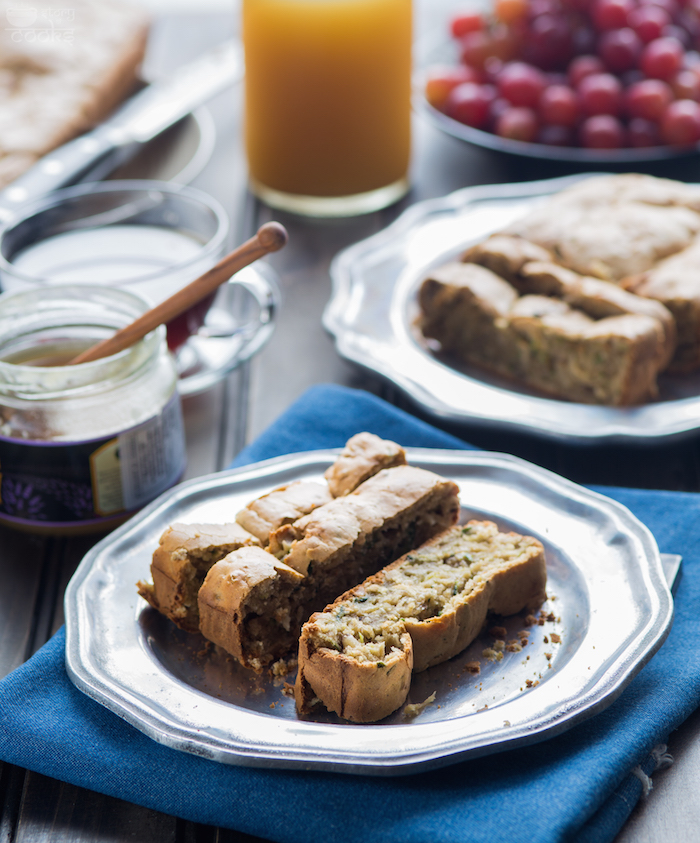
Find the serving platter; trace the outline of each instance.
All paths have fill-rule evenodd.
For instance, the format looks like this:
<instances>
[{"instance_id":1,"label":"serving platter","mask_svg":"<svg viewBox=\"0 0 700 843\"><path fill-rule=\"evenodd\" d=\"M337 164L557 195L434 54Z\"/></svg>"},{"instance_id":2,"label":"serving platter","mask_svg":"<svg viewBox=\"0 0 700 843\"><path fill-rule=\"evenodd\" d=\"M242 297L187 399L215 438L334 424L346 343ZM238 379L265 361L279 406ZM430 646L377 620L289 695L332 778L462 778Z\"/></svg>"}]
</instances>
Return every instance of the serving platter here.
<instances>
[{"instance_id":1,"label":"serving platter","mask_svg":"<svg viewBox=\"0 0 700 843\"><path fill-rule=\"evenodd\" d=\"M660 399L638 406L621 408L583 404L548 398L474 367L455 368L442 360L414 326L418 315L417 294L421 282L434 267L456 258L465 248L523 216L548 197L579 180L596 174L584 174L525 183L470 187L412 206L387 228L337 254L330 268L334 288L323 315L324 326L334 337L339 355L385 378L404 391L414 403L433 416L446 421L535 434L566 442L596 443L607 442L649 443L690 434L700 428L700 374L664 375L659 379Z\"/></svg>"},{"instance_id":2,"label":"serving platter","mask_svg":"<svg viewBox=\"0 0 700 843\"><path fill-rule=\"evenodd\" d=\"M361 726L344 723L329 713L300 718L284 688L295 679L249 672L198 636L182 632L138 598L135 582L149 578L150 557L163 530L172 522L230 522L235 512L254 497L296 479L320 481L337 452L314 450L191 481L171 490L93 548L82 561L66 592L66 667L74 685L152 738L170 747L229 764L386 775L408 773L535 742L556 735L609 706L663 642L672 622L673 605L655 542L648 530L623 506L538 467L506 455L466 451L408 449L409 462L455 480L461 489L462 520L487 517L501 527L538 536L546 548L549 597L535 623L520 615L493 622L506 628L505 640L529 639L521 651L505 651L501 660L486 654L503 631L485 631L462 655L413 677L408 704L422 704L435 692L435 701L411 719L404 708L379 724Z\"/></svg>"}]
</instances>

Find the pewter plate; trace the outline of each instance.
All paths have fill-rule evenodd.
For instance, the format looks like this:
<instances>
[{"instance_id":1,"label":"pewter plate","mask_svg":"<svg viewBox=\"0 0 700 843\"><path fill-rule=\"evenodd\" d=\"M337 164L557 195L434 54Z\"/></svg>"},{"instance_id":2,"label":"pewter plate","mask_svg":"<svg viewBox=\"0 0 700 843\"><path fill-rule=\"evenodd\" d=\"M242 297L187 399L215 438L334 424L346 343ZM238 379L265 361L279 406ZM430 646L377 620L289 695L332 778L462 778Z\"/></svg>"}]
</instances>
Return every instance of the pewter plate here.
<instances>
[{"instance_id":1,"label":"pewter plate","mask_svg":"<svg viewBox=\"0 0 700 843\"><path fill-rule=\"evenodd\" d=\"M471 367L458 369L442 361L413 325L418 314L417 292L422 279L435 267L458 256L462 250L528 213L540 201L587 175L518 184L466 188L441 198L418 203L407 210L391 226L339 253L330 267L334 291L322 317L325 328L334 336L339 355L390 380L427 413L442 420L534 434L566 442L595 443L607 442L652 443L689 434L700 428L700 373L659 378L660 400L629 408L602 407L551 399Z\"/></svg>"},{"instance_id":2,"label":"pewter plate","mask_svg":"<svg viewBox=\"0 0 700 843\"><path fill-rule=\"evenodd\" d=\"M506 651L499 662L483 654L496 640L487 630L461 656L414 676L408 703L422 703L435 691L435 700L413 719L407 719L405 707L378 725L349 725L328 714L300 719L283 685L295 677L275 678L246 671L221 652L207 650L204 639L181 632L136 596L135 582L149 577L150 556L162 531L172 522L228 521L248 500L295 479L320 480L336 452L320 451L297 454L186 483L168 492L88 552L66 592L66 669L78 688L157 741L175 749L236 765L391 775L438 767L463 759L540 741L562 732L609 706L660 646L671 625L673 606L653 536L624 506L514 457L489 453L410 449L410 462L455 480L461 488L462 519L488 517L504 528L535 534L546 546L549 592L542 624L528 625L523 615L494 621L508 630L503 640L516 641L521 630L529 632L529 642L520 652ZM472 662L479 662L480 674L469 672Z\"/></svg>"}]
</instances>

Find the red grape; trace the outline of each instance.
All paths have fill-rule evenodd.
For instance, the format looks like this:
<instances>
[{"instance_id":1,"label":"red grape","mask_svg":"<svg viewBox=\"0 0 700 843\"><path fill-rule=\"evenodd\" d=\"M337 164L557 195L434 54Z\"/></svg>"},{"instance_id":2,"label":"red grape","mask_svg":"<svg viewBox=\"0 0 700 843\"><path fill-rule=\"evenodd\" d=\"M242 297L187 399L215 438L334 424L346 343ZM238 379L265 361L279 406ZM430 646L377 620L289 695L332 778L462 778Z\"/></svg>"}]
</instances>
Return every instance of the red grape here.
<instances>
[{"instance_id":1,"label":"red grape","mask_svg":"<svg viewBox=\"0 0 700 843\"><path fill-rule=\"evenodd\" d=\"M671 19L669 15L665 10L658 6L645 5L632 9L628 16L627 23L636 33L643 43L648 43L661 36L664 27L671 23Z\"/></svg>"},{"instance_id":2,"label":"red grape","mask_svg":"<svg viewBox=\"0 0 700 843\"><path fill-rule=\"evenodd\" d=\"M664 9L668 14L672 20L676 20L680 12L680 4L674 0L640 0L640 5L648 5L657 6Z\"/></svg>"},{"instance_id":3,"label":"red grape","mask_svg":"<svg viewBox=\"0 0 700 843\"><path fill-rule=\"evenodd\" d=\"M514 107L502 112L496 123L496 134L502 137L527 142L531 142L535 140L539 128L536 114L531 108L523 107Z\"/></svg>"},{"instance_id":4,"label":"red grape","mask_svg":"<svg viewBox=\"0 0 700 843\"><path fill-rule=\"evenodd\" d=\"M525 57L538 66L546 70L565 68L573 49L571 31L567 21L562 15L545 13L538 16L532 21L525 48Z\"/></svg>"},{"instance_id":5,"label":"red grape","mask_svg":"<svg viewBox=\"0 0 700 843\"><path fill-rule=\"evenodd\" d=\"M605 71L605 67L602 61L598 56L590 55L581 55L574 58L571 62L568 69L568 75L571 85L576 88L584 77L596 73L601 73Z\"/></svg>"},{"instance_id":6,"label":"red grape","mask_svg":"<svg viewBox=\"0 0 700 843\"><path fill-rule=\"evenodd\" d=\"M477 68L482 69L486 60L492 53L492 42L489 34L484 31L474 31L467 34L460 39L460 56L463 63Z\"/></svg>"},{"instance_id":7,"label":"red grape","mask_svg":"<svg viewBox=\"0 0 700 843\"><path fill-rule=\"evenodd\" d=\"M683 99L700 100L700 76L690 70L681 70L671 81L671 87L677 99Z\"/></svg>"},{"instance_id":8,"label":"red grape","mask_svg":"<svg viewBox=\"0 0 700 843\"><path fill-rule=\"evenodd\" d=\"M559 10L559 6L557 0L529 0L528 7L528 16L533 19L543 14L556 14Z\"/></svg>"},{"instance_id":9,"label":"red grape","mask_svg":"<svg viewBox=\"0 0 700 843\"><path fill-rule=\"evenodd\" d=\"M669 85L659 79L646 79L630 86L625 92L625 102L627 114L634 118L642 118L652 121L659 121L664 114L668 106L674 98L673 91Z\"/></svg>"},{"instance_id":10,"label":"red grape","mask_svg":"<svg viewBox=\"0 0 700 843\"><path fill-rule=\"evenodd\" d=\"M678 146L686 146L694 144L700 141L700 104L691 100L676 100L669 105L663 118L660 127L662 140L669 145Z\"/></svg>"},{"instance_id":11,"label":"red grape","mask_svg":"<svg viewBox=\"0 0 700 843\"><path fill-rule=\"evenodd\" d=\"M488 121L490 105L495 98L495 89L489 85L481 85L471 82L465 82L452 89L447 98L445 105L445 113L457 121L476 128L483 128Z\"/></svg>"},{"instance_id":12,"label":"red grape","mask_svg":"<svg viewBox=\"0 0 700 843\"><path fill-rule=\"evenodd\" d=\"M616 73L620 73L636 67L643 45L641 40L634 30L628 27L610 30L603 33L600 39L598 49L599 54L608 69Z\"/></svg>"},{"instance_id":13,"label":"red grape","mask_svg":"<svg viewBox=\"0 0 700 843\"><path fill-rule=\"evenodd\" d=\"M689 49L692 45L692 40L688 32L680 26L673 24L668 24L664 29L662 35L665 37L674 37L681 43L684 49Z\"/></svg>"},{"instance_id":14,"label":"red grape","mask_svg":"<svg viewBox=\"0 0 700 843\"><path fill-rule=\"evenodd\" d=\"M425 95L428 102L435 108L443 110L450 91L458 85L467 82L482 82L481 75L476 69L463 65L455 67L438 67L430 69L425 86Z\"/></svg>"},{"instance_id":15,"label":"red grape","mask_svg":"<svg viewBox=\"0 0 700 843\"><path fill-rule=\"evenodd\" d=\"M484 63L483 71L483 75L486 81L491 82L495 82L497 79L504 66L504 62L499 58L495 56L489 56Z\"/></svg>"},{"instance_id":16,"label":"red grape","mask_svg":"<svg viewBox=\"0 0 700 843\"><path fill-rule=\"evenodd\" d=\"M503 24L497 24L490 30L491 42L491 50L492 54L503 62L513 60L517 56L519 48L519 40L517 32L511 27Z\"/></svg>"},{"instance_id":17,"label":"red grape","mask_svg":"<svg viewBox=\"0 0 700 843\"><path fill-rule=\"evenodd\" d=\"M512 62L505 65L498 78L498 86L499 94L515 106L535 108L546 85L546 77L539 69L522 62Z\"/></svg>"},{"instance_id":18,"label":"red grape","mask_svg":"<svg viewBox=\"0 0 700 843\"><path fill-rule=\"evenodd\" d=\"M621 111L623 89L621 84L617 78L611 74L605 73L586 75L578 87L578 92L582 110L587 115L616 115Z\"/></svg>"},{"instance_id":19,"label":"red grape","mask_svg":"<svg viewBox=\"0 0 700 843\"><path fill-rule=\"evenodd\" d=\"M614 29L626 26L628 14L635 6L634 0L594 0L591 11L591 15L593 22L597 29L602 30Z\"/></svg>"},{"instance_id":20,"label":"red grape","mask_svg":"<svg viewBox=\"0 0 700 843\"><path fill-rule=\"evenodd\" d=\"M563 85L552 85L544 90L540 98L538 111L543 123L570 127L575 125L579 117L579 104L577 95L570 87Z\"/></svg>"},{"instance_id":21,"label":"red grape","mask_svg":"<svg viewBox=\"0 0 700 843\"><path fill-rule=\"evenodd\" d=\"M587 148L602 149L616 149L624 146L625 140L625 134L623 125L616 117L606 114L599 114L587 118L581 125L580 134L581 145Z\"/></svg>"},{"instance_id":22,"label":"red grape","mask_svg":"<svg viewBox=\"0 0 700 843\"><path fill-rule=\"evenodd\" d=\"M647 44L642 51L639 63L640 68L648 77L666 80L673 78L681 68L683 63L684 51L682 44L674 37L661 37Z\"/></svg>"},{"instance_id":23,"label":"red grape","mask_svg":"<svg viewBox=\"0 0 700 843\"><path fill-rule=\"evenodd\" d=\"M459 38L471 32L482 30L484 27L484 19L480 13L475 12L473 13L466 13L453 17L450 23L450 30L454 38Z\"/></svg>"}]
</instances>

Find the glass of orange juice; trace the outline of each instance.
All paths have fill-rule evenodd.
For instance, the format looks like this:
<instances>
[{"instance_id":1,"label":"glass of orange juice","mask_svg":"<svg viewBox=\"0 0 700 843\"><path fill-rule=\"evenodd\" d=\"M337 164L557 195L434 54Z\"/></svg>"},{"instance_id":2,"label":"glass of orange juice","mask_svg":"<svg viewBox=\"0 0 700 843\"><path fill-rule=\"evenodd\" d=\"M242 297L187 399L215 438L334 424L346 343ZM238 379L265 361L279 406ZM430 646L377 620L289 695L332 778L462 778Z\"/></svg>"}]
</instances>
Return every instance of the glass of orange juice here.
<instances>
[{"instance_id":1,"label":"glass of orange juice","mask_svg":"<svg viewBox=\"0 0 700 843\"><path fill-rule=\"evenodd\" d=\"M407 192L410 151L410 125L412 0L243 0L243 38L245 53L245 135L251 190L270 206L313 216L344 216L373 211L391 204Z\"/></svg>"}]
</instances>

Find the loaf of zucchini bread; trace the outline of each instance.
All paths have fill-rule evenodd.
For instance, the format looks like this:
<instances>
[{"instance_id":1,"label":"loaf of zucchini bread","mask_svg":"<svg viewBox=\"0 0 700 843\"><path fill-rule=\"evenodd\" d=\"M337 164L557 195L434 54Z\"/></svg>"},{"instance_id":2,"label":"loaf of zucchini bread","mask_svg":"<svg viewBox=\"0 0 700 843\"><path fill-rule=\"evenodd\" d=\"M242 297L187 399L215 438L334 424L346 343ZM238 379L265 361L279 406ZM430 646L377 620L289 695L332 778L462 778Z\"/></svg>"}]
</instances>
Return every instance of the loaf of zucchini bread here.
<instances>
[{"instance_id":1,"label":"loaf of zucchini bread","mask_svg":"<svg viewBox=\"0 0 700 843\"><path fill-rule=\"evenodd\" d=\"M373 722L384 718L401 706L409 692L411 670L420 671L451 658L468 646L479 633L489 613L509 615L525 609L534 610L545 601L546 569L543 546L537 539L512 532L500 532L493 522L475 520L444 532L400 558L313 615L303 627L299 645L299 668L295 688L296 707L302 714L319 702L345 719L355 722Z\"/></svg>"},{"instance_id":2,"label":"loaf of zucchini bread","mask_svg":"<svg viewBox=\"0 0 700 843\"><path fill-rule=\"evenodd\" d=\"M671 315L657 302L639 302L636 297L602 282L564 274L558 266L545 262L526 262L510 276L524 288L547 291L556 289L557 294L528 293L524 295L510 282L481 264L454 262L436 268L422 284L419 293L420 316L419 325L424 337L438 341L441 352L458 364L474 364L551 396L584 403L622 406L635 404L657 396L657 375L667 364L676 344Z\"/></svg>"}]
</instances>

